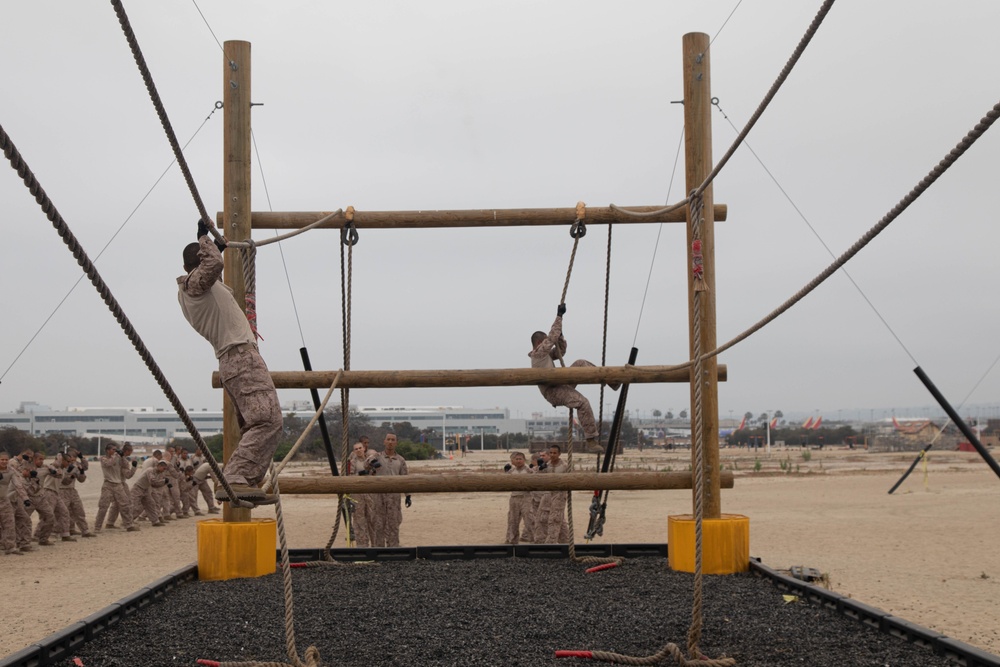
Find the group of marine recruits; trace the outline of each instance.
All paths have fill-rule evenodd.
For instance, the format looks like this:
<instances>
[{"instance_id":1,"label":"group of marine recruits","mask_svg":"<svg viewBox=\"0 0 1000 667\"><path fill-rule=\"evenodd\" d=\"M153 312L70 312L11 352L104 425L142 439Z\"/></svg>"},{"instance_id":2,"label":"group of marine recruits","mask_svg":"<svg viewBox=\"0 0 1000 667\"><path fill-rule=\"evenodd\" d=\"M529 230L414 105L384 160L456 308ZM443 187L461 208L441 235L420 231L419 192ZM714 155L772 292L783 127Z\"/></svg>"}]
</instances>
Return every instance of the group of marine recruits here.
<instances>
[{"instance_id":1,"label":"group of marine recruits","mask_svg":"<svg viewBox=\"0 0 1000 667\"><path fill-rule=\"evenodd\" d=\"M350 496L351 518L356 547L399 547L399 530L402 519L402 503L408 508L412 505L411 496L394 493L354 494ZM347 465L348 474L366 476L392 476L408 474L405 458L397 453L397 435L390 433L385 436L383 453L368 449L369 438L363 435L355 444Z\"/></svg>"},{"instance_id":2,"label":"group of marine recruits","mask_svg":"<svg viewBox=\"0 0 1000 667\"><path fill-rule=\"evenodd\" d=\"M218 513L208 481L210 470L209 465L192 456L182 448L167 447L165 453L158 450L142 464L132 456L132 447L127 442L120 448L115 444L108 444L99 460L104 476L96 520L91 531L76 484L86 482L90 463L82 453L73 449L58 453L48 462L45 453L26 450L12 459L7 452L0 451L0 547L5 555L17 555L34 550L33 541L40 546L52 546L55 542L54 536L66 542L76 542L76 535L91 539L104 528L117 528L115 522L120 515L126 532L139 531L136 520L148 520L154 528L163 526L165 521L203 514L197 504L198 492L204 497L210 513ZM35 512L39 516L33 531L32 516ZM131 488L126 480L134 479Z\"/></svg>"},{"instance_id":3,"label":"group of marine recruits","mask_svg":"<svg viewBox=\"0 0 1000 667\"><path fill-rule=\"evenodd\" d=\"M505 544L540 543L558 544L567 543L569 538L566 510L568 499L568 491L513 491L509 501L508 522ZM524 453L514 451L510 456L511 462L505 465L504 470L507 474L541 474L564 473L570 471L567 462L561 458L561 446L553 444L547 451L540 454L534 463L528 465Z\"/></svg>"}]
</instances>

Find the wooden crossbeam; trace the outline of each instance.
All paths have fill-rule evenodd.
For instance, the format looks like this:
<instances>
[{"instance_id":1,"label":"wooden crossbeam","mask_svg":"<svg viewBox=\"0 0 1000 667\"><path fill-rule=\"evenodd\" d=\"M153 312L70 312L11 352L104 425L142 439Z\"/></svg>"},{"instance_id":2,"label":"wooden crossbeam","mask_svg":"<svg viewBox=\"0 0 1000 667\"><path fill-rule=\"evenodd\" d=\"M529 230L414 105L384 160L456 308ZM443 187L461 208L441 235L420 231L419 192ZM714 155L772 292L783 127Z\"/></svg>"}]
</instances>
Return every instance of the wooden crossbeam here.
<instances>
[{"instance_id":1,"label":"wooden crossbeam","mask_svg":"<svg viewBox=\"0 0 1000 667\"><path fill-rule=\"evenodd\" d=\"M529 474L515 475L502 473L416 474L394 476L279 477L279 490L284 494L430 493L504 492L519 491L623 490L679 490L692 488L692 472L615 472L609 473L575 472L559 474ZM734 479L732 471L722 471L720 481L722 488L734 488Z\"/></svg>"},{"instance_id":2,"label":"wooden crossbeam","mask_svg":"<svg viewBox=\"0 0 1000 667\"><path fill-rule=\"evenodd\" d=\"M343 371L338 388L412 388L514 386L545 384L598 384L602 381L628 383L686 383L690 381L690 369L671 366L615 366L611 367L573 367L546 369L525 368L503 369ZM330 388L338 371L271 371L276 388ZM726 365L718 365L719 381L725 381L727 376ZM222 387L218 371L212 373L212 387Z\"/></svg>"},{"instance_id":3,"label":"wooden crossbeam","mask_svg":"<svg viewBox=\"0 0 1000 667\"><path fill-rule=\"evenodd\" d=\"M396 211L354 211L354 224L359 229L495 227L557 225L571 225L577 218L577 208L549 208L545 209L484 209L462 210ZM328 215L333 211L307 212L270 212L259 211L251 213L251 226L256 229L299 229ZM608 224L626 224L672 222L686 222L687 207L657 216L638 218L619 213L608 207L587 207L584 219L585 223ZM727 206L718 203L714 208L716 222L727 220ZM628 210L645 213L662 209L664 206L627 206ZM316 228L341 228L347 221L342 216ZM217 224L221 222L221 214L217 214Z\"/></svg>"}]
</instances>

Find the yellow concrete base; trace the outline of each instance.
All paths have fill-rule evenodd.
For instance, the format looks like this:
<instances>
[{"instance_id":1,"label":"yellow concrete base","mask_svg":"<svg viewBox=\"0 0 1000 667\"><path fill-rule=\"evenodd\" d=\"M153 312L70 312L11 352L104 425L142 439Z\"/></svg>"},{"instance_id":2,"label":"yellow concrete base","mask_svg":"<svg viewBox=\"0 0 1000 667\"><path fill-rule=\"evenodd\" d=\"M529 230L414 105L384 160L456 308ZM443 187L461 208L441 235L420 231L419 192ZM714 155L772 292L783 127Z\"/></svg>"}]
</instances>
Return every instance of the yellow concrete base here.
<instances>
[{"instance_id":1,"label":"yellow concrete base","mask_svg":"<svg viewBox=\"0 0 1000 667\"><path fill-rule=\"evenodd\" d=\"M702 571L706 574L728 574L749 571L749 518L741 515L723 514L720 519L703 519L702 534ZM695 521L693 515L675 515L668 517L668 543L669 565L672 570L684 572L695 572Z\"/></svg>"},{"instance_id":2,"label":"yellow concrete base","mask_svg":"<svg viewBox=\"0 0 1000 667\"><path fill-rule=\"evenodd\" d=\"M264 576L276 572L276 522L272 519L253 519L248 522L224 522L220 519L210 519L197 523L198 576L201 581Z\"/></svg>"}]
</instances>

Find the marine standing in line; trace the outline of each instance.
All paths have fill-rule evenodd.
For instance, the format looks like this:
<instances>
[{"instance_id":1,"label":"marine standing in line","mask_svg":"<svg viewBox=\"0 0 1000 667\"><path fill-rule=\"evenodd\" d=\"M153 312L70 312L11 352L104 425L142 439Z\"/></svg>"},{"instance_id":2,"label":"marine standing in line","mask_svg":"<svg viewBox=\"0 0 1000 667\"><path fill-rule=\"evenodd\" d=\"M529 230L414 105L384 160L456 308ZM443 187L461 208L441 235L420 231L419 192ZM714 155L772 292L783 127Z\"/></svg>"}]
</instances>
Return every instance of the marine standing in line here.
<instances>
[{"instance_id":1,"label":"marine standing in line","mask_svg":"<svg viewBox=\"0 0 1000 667\"><path fill-rule=\"evenodd\" d=\"M377 536L382 543L374 543L375 547L399 547L399 530L402 519L402 510L401 506L402 494L395 493L376 494L377 514L380 526L377 532ZM396 452L397 442L397 435L390 433L385 436L384 444L385 450L378 455L377 459L381 466L376 471L377 476L389 476L408 475L405 459ZM405 497L405 506L410 508L412 501L408 493Z\"/></svg>"},{"instance_id":2,"label":"marine standing in line","mask_svg":"<svg viewBox=\"0 0 1000 667\"><path fill-rule=\"evenodd\" d=\"M519 532L523 521L525 535L533 532L533 523L531 515L532 504L531 491L513 491L510 496L509 503L506 539L505 544L519 544ZM513 452L510 456L510 462L504 466L504 471L508 474L518 475L527 474L532 474L534 471L528 467L523 452Z\"/></svg>"},{"instance_id":3,"label":"marine standing in line","mask_svg":"<svg viewBox=\"0 0 1000 667\"><path fill-rule=\"evenodd\" d=\"M100 457L100 461L104 477L95 524L95 531L99 532L113 498L119 506L123 524L127 531L134 532L140 529L133 524L131 501L127 494L123 483L127 469L133 467L118 451L117 446L113 444L108 444L105 449L105 455Z\"/></svg>"},{"instance_id":4,"label":"marine standing in line","mask_svg":"<svg viewBox=\"0 0 1000 667\"><path fill-rule=\"evenodd\" d=\"M546 519L545 543L554 544L568 543L569 535L566 517L566 509L569 491L549 491L548 513ZM548 466L541 472L549 474L556 474L569 472L569 465L560 458L561 450L560 445L554 444L549 448L548 457Z\"/></svg>"},{"instance_id":5,"label":"marine standing in line","mask_svg":"<svg viewBox=\"0 0 1000 667\"><path fill-rule=\"evenodd\" d=\"M154 499L152 493L153 489L164 488L168 482L166 475L168 465L166 461L159 460L154 467L144 468L139 477L132 487L131 491L132 507L143 508L153 527L160 527L164 525L159 513L159 505Z\"/></svg>"},{"instance_id":6,"label":"marine standing in line","mask_svg":"<svg viewBox=\"0 0 1000 667\"><path fill-rule=\"evenodd\" d=\"M374 542L372 524L375 514L375 495L366 493L356 493L350 495L355 504L352 515L355 537L357 547L368 547ZM365 476L372 473L371 462L377 462L375 452L368 452L363 442L359 441L353 445L352 454L348 462L348 475Z\"/></svg>"},{"instance_id":7,"label":"marine standing in line","mask_svg":"<svg viewBox=\"0 0 1000 667\"><path fill-rule=\"evenodd\" d=\"M89 529L83 504L76 487L77 482L82 483L86 481L86 473L89 468L89 464L83 454L77 450L72 452L66 459L66 467L60 487L59 492L68 510L70 522L70 534L79 534L83 537L96 537Z\"/></svg>"},{"instance_id":8,"label":"marine standing in line","mask_svg":"<svg viewBox=\"0 0 1000 667\"><path fill-rule=\"evenodd\" d=\"M9 454L5 451L0 451L0 547L5 555L22 555L17 546L17 537L14 508L14 501L8 501L8 495L11 489L11 483L17 473L9 467Z\"/></svg>"}]
</instances>

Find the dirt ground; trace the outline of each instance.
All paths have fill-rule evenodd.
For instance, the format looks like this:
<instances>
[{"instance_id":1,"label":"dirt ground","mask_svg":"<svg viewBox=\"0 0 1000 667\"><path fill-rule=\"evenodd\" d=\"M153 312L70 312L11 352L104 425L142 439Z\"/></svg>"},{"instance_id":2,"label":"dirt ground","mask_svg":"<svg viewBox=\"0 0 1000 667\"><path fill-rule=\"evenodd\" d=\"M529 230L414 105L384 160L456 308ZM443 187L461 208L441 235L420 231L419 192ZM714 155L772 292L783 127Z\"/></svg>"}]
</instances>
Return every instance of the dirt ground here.
<instances>
[{"instance_id":1,"label":"dirt ground","mask_svg":"<svg viewBox=\"0 0 1000 667\"><path fill-rule=\"evenodd\" d=\"M735 489L722 491L723 512L749 515L751 522L751 554L776 569L802 564L827 574L832 589L995 654L1000 654L1000 534L995 528L1000 510L1000 481L974 453L931 452L925 471L922 464L893 496L886 493L913 459L914 453L883 454L831 449L818 451L774 450L769 456L741 450L722 450L721 463L736 474ZM0 634L0 656L15 652L133 592L156 579L196 560L196 521L201 518L175 521L160 530L141 523L141 532L106 531L96 539L41 548L23 556L0 556L5 576L4 633ZM413 497L413 507L405 510L400 539L404 545L493 544L501 542L505 531L507 494L428 494ZM616 543L665 542L667 515L691 512L691 492L612 492L604 536L595 541ZM290 548L322 547L329 537L336 501L317 496L287 496L283 501ZM410 473L497 470L505 461L504 453L473 452L461 459L411 463ZM618 459L621 470L688 470L689 453L631 452ZM589 491L574 493L576 542L580 543L588 521ZM97 469L89 481L79 487L91 520L95 514L101 476ZM292 475L322 469L321 465L289 467ZM577 457L577 468L593 467L593 457ZM261 509L254 516L273 516L273 510Z\"/></svg>"}]
</instances>

